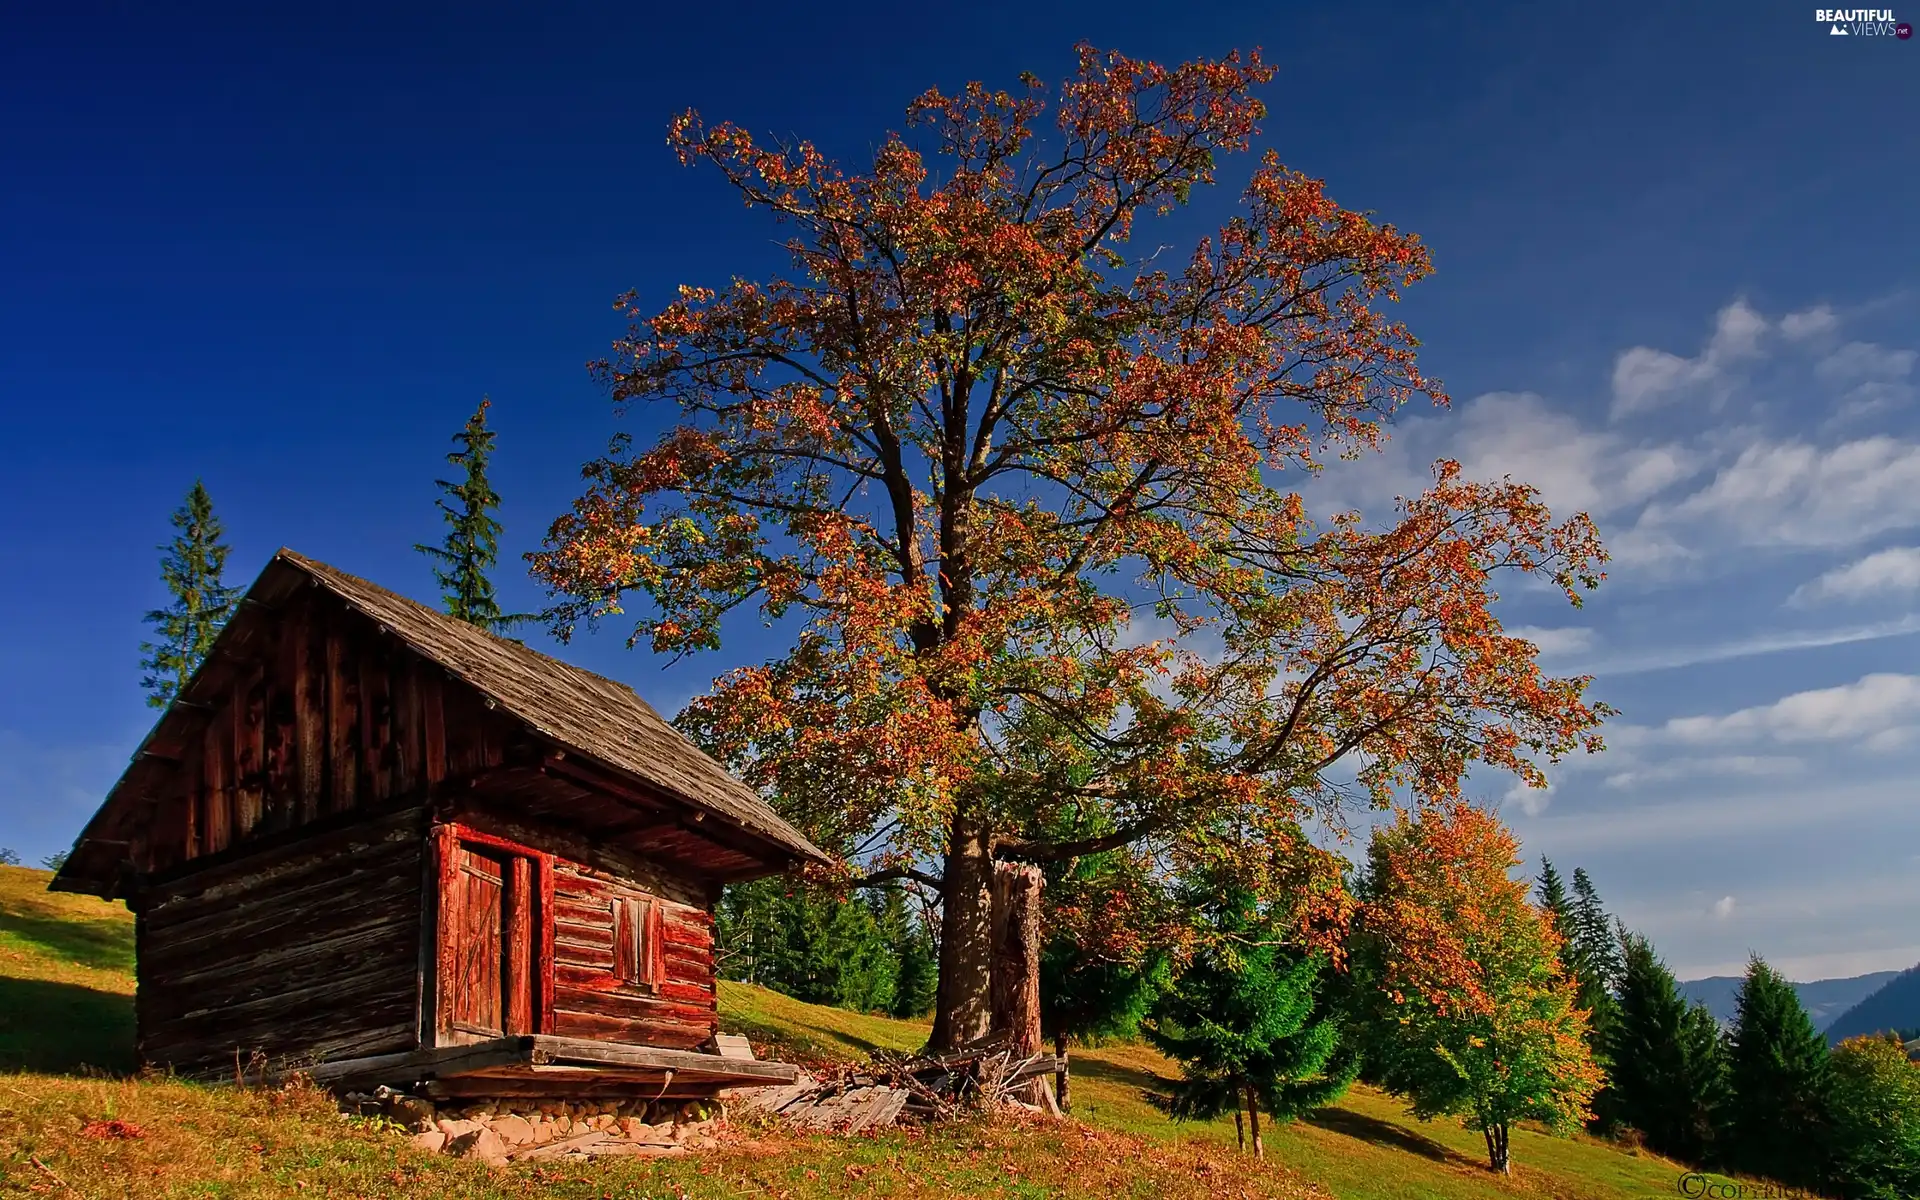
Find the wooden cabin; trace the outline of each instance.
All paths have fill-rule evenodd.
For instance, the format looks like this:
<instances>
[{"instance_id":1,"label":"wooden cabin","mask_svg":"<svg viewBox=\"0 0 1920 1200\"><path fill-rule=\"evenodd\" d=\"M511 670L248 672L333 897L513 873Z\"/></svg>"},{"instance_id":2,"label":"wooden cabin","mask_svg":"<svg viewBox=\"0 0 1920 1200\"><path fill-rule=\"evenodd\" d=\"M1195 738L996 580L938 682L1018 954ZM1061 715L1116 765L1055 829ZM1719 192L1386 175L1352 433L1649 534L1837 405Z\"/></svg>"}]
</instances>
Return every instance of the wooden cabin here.
<instances>
[{"instance_id":1,"label":"wooden cabin","mask_svg":"<svg viewBox=\"0 0 1920 1200\"><path fill-rule=\"evenodd\" d=\"M442 1091L495 1095L565 1094L570 1087L628 1085L671 1096L792 1078L792 1068L718 1054L713 912L722 884L788 870L824 856L750 789L682 737L631 690L284 549L258 577L201 667L153 727L50 887L125 900L136 916L138 1050L143 1061L191 1075L232 1077L238 1067L305 1068L324 1081L362 1086L436 1081Z\"/></svg>"}]
</instances>

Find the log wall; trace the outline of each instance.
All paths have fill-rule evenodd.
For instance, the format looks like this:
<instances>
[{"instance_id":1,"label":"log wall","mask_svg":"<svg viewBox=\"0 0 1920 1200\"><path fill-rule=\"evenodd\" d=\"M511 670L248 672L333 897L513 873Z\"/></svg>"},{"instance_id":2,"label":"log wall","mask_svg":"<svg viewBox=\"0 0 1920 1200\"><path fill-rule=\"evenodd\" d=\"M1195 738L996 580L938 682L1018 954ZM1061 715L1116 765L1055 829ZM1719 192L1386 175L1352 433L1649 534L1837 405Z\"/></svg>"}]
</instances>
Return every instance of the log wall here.
<instances>
[{"instance_id":1,"label":"log wall","mask_svg":"<svg viewBox=\"0 0 1920 1200\"><path fill-rule=\"evenodd\" d=\"M717 1029L717 1000L712 911L719 887L666 869L637 856L481 808L462 808L456 820L462 825L552 856L552 1018L545 1031L559 1035L690 1050L705 1044ZM653 984L625 981L616 956L616 912L629 901L658 905L660 979Z\"/></svg>"},{"instance_id":2,"label":"log wall","mask_svg":"<svg viewBox=\"0 0 1920 1200\"><path fill-rule=\"evenodd\" d=\"M189 1074L227 1074L257 1051L272 1060L335 1059L409 1049L418 1045L420 943L426 811L407 809L199 871L144 893L136 921L138 990L135 1006L141 1059Z\"/></svg>"}]
</instances>

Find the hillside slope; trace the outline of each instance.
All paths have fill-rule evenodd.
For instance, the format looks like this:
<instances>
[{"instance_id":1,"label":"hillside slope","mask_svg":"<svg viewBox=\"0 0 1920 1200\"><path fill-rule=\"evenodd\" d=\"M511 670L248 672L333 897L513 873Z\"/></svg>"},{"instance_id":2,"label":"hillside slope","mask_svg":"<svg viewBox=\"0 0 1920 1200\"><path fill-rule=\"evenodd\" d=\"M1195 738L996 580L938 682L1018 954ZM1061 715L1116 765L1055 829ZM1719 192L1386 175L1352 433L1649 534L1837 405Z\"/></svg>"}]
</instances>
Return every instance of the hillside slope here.
<instances>
[{"instance_id":1,"label":"hillside slope","mask_svg":"<svg viewBox=\"0 0 1920 1200\"><path fill-rule=\"evenodd\" d=\"M596 1197L786 1195L793 1197L860 1195L1098 1196L1167 1200L1225 1194L1285 1198L1327 1194L1347 1200L1490 1200L1525 1195L1577 1200L1625 1200L1672 1192L1680 1167L1588 1138L1558 1139L1525 1129L1514 1133L1515 1176L1503 1181L1484 1170L1479 1136L1449 1123L1414 1121L1393 1098L1360 1087L1340 1105L1269 1133L1267 1165L1232 1153L1232 1121L1177 1126L1148 1104L1143 1095L1174 1067L1144 1045L1119 1044L1073 1053L1075 1121L1034 1128L966 1125L856 1139L797 1138L772 1130L752 1144L681 1163L595 1165L591 1177L527 1170L502 1180L471 1164L414 1154L388 1131L333 1119L324 1099L194 1087L160 1080L75 1078L86 1067L124 1068L131 1059L131 919L120 905L43 893L47 872L0 867L0 1071L23 1071L0 1079L0 1196L17 1181L56 1195L262 1196ZM721 993L722 1024L772 1051L811 1059L859 1057L878 1049L915 1050L928 1035L926 1025L813 1006L753 986L726 984ZM126 1140L88 1134L106 1120L131 1122L143 1135Z\"/></svg>"},{"instance_id":2,"label":"hillside slope","mask_svg":"<svg viewBox=\"0 0 1920 1200\"><path fill-rule=\"evenodd\" d=\"M1819 980L1792 985L1817 1029L1824 1030L1848 1010L1861 1002L1895 977L1898 972L1886 971L1854 977ZM1691 1001L1704 1004L1722 1025L1731 1025L1736 1015L1736 999L1744 979L1737 976L1717 976L1680 982L1679 989Z\"/></svg>"},{"instance_id":3,"label":"hillside slope","mask_svg":"<svg viewBox=\"0 0 1920 1200\"><path fill-rule=\"evenodd\" d=\"M1894 976L1886 984L1846 1011L1825 1030L1830 1042L1836 1043L1848 1037L1920 1027L1920 965Z\"/></svg>"}]
</instances>

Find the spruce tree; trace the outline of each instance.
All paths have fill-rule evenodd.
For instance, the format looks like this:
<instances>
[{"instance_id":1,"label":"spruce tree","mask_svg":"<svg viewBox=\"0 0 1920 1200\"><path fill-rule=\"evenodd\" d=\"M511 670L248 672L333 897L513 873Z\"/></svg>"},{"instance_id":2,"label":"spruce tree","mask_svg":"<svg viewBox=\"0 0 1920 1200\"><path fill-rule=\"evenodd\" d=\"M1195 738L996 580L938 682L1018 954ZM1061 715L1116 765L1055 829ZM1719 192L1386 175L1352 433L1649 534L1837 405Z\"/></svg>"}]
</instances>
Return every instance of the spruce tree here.
<instances>
[{"instance_id":1,"label":"spruce tree","mask_svg":"<svg viewBox=\"0 0 1920 1200\"><path fill-rule=\"evenodd\" d=\"M1628 934L1624 939L1618 1017L1608 1037L1611 1102L1617 1120L1639 1131L1648 1147L1659 1153L1692 1164L1706 1163L1714 1153L1714 1132L1726 1099L1725 1065L1716 1021L1702 1005L1690 1005L1681 994L1674 976L1644 937Z\"/></svg>"},{"instance_id":2,"label":"spruce tree","mask_svg":"<svg viewBox=\"0 0 1920 1200\"><path fill-rule=\"evenodd\" d=\"M150 611L144 619L156 628L156 640L142 645L143 686L148 692L149 707L167 708L202 663L218 635L235 610L242 590L224 585L224 569L231 549L222 542L224 532L203 483L197 479L171 521L177 533L169 544L162 546L161 576L174 601L167 608Z\"/></svg>"},{"instance_id":3,"label":"spruce tree","mask_svg":"<svg viewBox=\"0 0 1920 1200\"><path fill-rule=\"evenodd\" d=\"M1735 1168L1794 1186L1818 1186L1829 1158L1829 1099L1831 1066L1825 1040L1815 1029L1791 984L1756 956L1752 959L1737 1000L1737 1017L1728 1040L1728 1077L1731 1094L1725 1123L1726 1161Z\"/></svg>"},{"instance_id":4,"label":"spruce tree","mask_svg":"<svg viewBox=\"0 0 1920 1200\"><path fill-rule=\"evenodd\" d=\"M490 400L483 399L462 430L452 438L459 448L445 455L448 462L465 473L460 481L435 480L443 495L435 503L450 529L441 547L416 544L415 549L435 561L434 578L443 590L443 602L448 615L498 634L535 618L534 614L503 614L488 573L497 564L501 526L494 514L501 501L488 480L487 472L496 435L486 427Z\"/></svg>"},{"instance_id":5,"label":"spruce tree","mask_svg":"<svg viewBox=\"0 0 1920 1200\"><path fill-rule=\"evenodd\" d=\"M1154 937L1155 907L1141 908L1142 901L1157 900L1160 894L1136 857L1127 851L1107 851L1047 866L1046 893L1051 928L1040 958L1041 1032L1053 1040L1056 1061L1055 1096L1063 1111L1071 1108L1070 1042L1133 1036L1168 981L1166 956Z\"/></svg>"},{"instance_id":6,"label":"spruce tree","mask_svg":"<svg viewBox=\"0 0 1920 1200\"><path fill-rule=\"evenodd\" d=\"M1617 986L1623 967L1614 921L1606 912L1591 878L1583 868L1576 868L1573 874L1574 901L1573 928L1569 935L1576 944L1576 958L1596 991L1611 993Z\"/></svg>"},{"instance_id":7,"label":"spruce tree","mask_svg":"<svg viewBox=\"0 0 1920 1200\"><path fill-rule=\"evenodd\" d=\"M1567 948L1562 957L1571 961L1574 929L1574 908L1561 876L1551 860L1543 857L1541 871L1537 879L1536 895L1539 906L1552 916L1556 929L1567 942Z\"/></svg>"},{"instance_id":8,"label":"spruce tree","mask_svg":"<svg viewBox=\"0 0 1920 1200\"><path fill-rule=\"evenodd\" d=\"M890 1012L896 1003L899 963L882 921L883 906L860 899L806 890L778 877L728 886L717 909L716 928L722 977L760 984L800 1000L866 1012Z\"/></svg>"},{"instance_id":9,"label":"spruce tree","mask_svg":"<svg viewBox=\"0 0 1920 1200\"><path fill-rule=\"evenodd\" d=\"M937 963L930 933L925 923L908 910L905 893L894 887L886 892L881 927L888 940L895 963L895 986L888 1012L895 1017L912 1019L924 1016L933 1009L937 984Z\"/></svg>"},{"instance_id":10,"label":"spruce tree","mask_svg":"<svg viewBox=\"0 0 1920 1200\"><path fill-rule=\"evenodd\" d=\"M1283 1122L1337 1100L1352 1085L1359 1057L1343 1045L1337 1020L1319 996L1326 965L1324 955L1286 949L1246 893L1231 891L1218 899L1212 919L1216 936L1182 968L1143 1026L1148 1041L1182 1065L1182 1078L1152 1100L1179 1120L1206 1120L1231 1112L1243 1112L1251 1127L1253 1153L1263 1157L1260 1110Z\"/></svg>"},{"instance_id":11,"label":"spruce tree","mask_svg":"<svg viewBox=\"0 0 1920 1200\"><path fill-rule=\"evenodd\" d=\"M1614 992L1619 976L1617 942L1595 887L1583 867L1574 870L1575 895L1570 897L1561 876L1550 860L1543 859L1536 895L1540 907L1548 912L1563 942L1560 952L1561 963L1576 987L1576 1005L1588 1013L1588 1041L1594 1056L1609 1075L1608 1047L1610 1030L1618 1015ZM1594 1095L1589 1127L1599 1132L1611 1129L1620 1119L1610 1088L1604 1086Z\"/></svg>"}]
</instances>

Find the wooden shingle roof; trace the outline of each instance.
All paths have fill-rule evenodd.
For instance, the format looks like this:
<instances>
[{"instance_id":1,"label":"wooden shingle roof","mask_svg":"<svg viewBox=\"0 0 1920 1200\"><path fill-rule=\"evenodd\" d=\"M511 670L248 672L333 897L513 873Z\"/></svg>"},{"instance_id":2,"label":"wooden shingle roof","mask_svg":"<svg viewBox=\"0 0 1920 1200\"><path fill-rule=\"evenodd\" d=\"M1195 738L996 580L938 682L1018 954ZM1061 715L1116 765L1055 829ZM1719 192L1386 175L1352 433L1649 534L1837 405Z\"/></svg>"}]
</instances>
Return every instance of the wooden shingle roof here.
<instances>
[{"instance_id":1,"label":"wooden shingle roof","mask_svg":"<svg viewBox=\"0 0 1920 1200\"><path fill-rule=\"evenodd\" d=\"M360 578L283 548L273 560L299 569L422 655L491 699L534 730L575 752L683 799L776 842L802 858L826 862L826 856L751 789L688 740L629 687L485 631Z\"/></svg>"}]
</instances>

